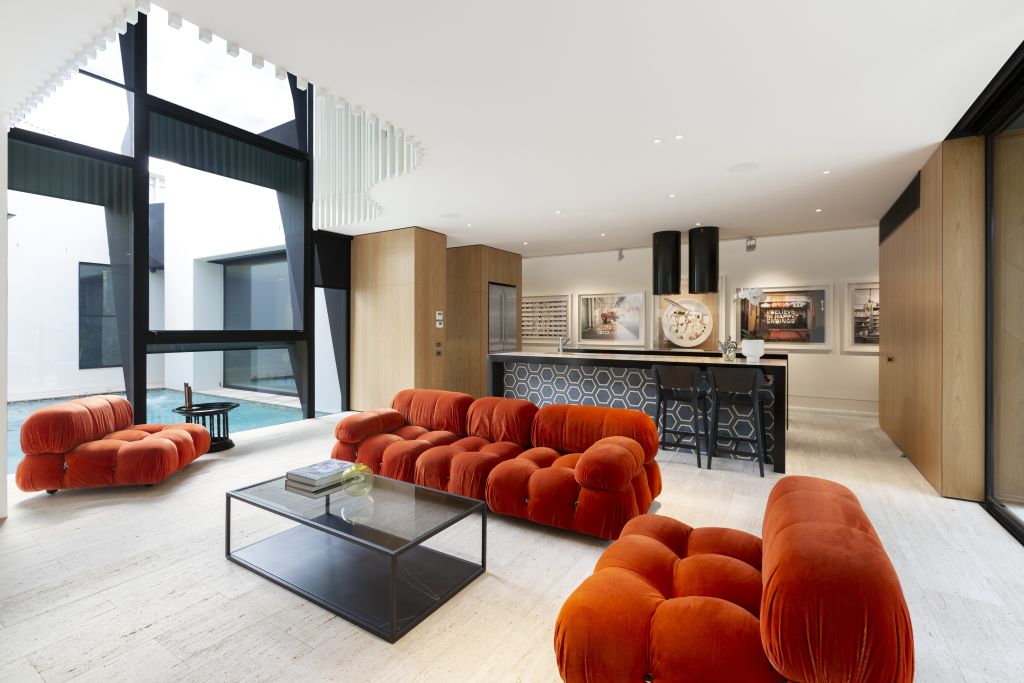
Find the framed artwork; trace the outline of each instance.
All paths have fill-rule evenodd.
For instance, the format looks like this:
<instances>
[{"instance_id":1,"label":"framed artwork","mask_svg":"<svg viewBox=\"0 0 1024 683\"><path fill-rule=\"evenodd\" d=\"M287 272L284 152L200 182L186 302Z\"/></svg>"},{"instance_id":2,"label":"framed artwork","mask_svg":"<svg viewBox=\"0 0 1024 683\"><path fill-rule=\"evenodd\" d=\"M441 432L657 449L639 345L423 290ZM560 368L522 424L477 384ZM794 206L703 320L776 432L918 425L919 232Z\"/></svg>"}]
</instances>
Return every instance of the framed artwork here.
<instances>
[{"instance_id":1,"label":"framed artwork","mask_svg":"<svg viewBox=\"0 0 1024 683\"><path fill-rule=\"evenodd\" d=\"M876 282L871 283L847 283L844 311L843 338L842 350L846 353L878 353L880 334L879 318L880 308L880 285Z\"/></svg>"},{"instance_id":2,"label":"framed artwork","mask_svg":"<svg viewBox=\"0 0 1024 683\"><path fill-rule=\"evenodd\" d=\"M538 296L522 297L521 312L521 326L523 343L557 343L559 338L569 339L571 330L570 323L570 295L551 295L549 296Z\"/></svg>"},{"instance_id":3,"label":"framed artwork","mask_svg":"<svg viewBox=\"0 0 1024 683\"><path fill-rule=\"evenodd\" d=\"M764 295L756 304L744 299L737 302L737 337L741 339L750 335L764 339L767 347L797 350L831 350L830 314L832 303L832 284L786 287L762 287Z\"/></svg>"},{"instance_id":4,"label":"framed artwork","mask_svg":"<svg viewBox=\"0 0 1024 683\"><path fill-rule=\"evenodd\" d=\"M579 294L578 299L578 344L585 346L613 345L618 346L643 346L645 342L645 317L646 297L644 292L610 294Z\"/></svg>"},{"instance_id":5,"label":"framed artwork","mask_svg":"<svg viewBox=\"0 0 1024 683\"><path fill-rule=\"evenodd\" d=\"M687 281L683 280L679 295L652 295L653 310L651 331L655 349L673 349L684 348L716 351L720 328L719 294L715 293L701 294L688 294Z\"/></svg>"}]
</instances>

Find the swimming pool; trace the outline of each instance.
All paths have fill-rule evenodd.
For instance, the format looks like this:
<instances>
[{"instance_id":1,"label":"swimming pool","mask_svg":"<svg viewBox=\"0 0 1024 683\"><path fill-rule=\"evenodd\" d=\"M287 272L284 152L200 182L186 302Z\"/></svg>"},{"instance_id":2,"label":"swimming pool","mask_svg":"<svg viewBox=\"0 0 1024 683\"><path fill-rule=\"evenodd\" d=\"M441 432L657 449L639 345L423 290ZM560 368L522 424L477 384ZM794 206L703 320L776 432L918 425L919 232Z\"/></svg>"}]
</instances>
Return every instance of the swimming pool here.
<instances>
[{"instance_id":1,"label":"swimming pool","mask_svg":"<svg viewBox=\"0 0 1024 683\"><path fill-rule=\"evenodd\" d=\"M192 399L195 403L231 400L240 404L230 415L230 427L232 433L294 421L302 419L301 411L297 408L237 399L229 399L195 392ZM23 456L20 446L20 431L22 425L29 415L40 408L62 402L74 397L12 402L8 404L7 447L7 474L13 473ZM170 389L152 389L147 392L147 421L151 423L179 423L183 421L183 417L172 412L174 408L185 404L183 391Z\"/></svg>"}]
</instances>

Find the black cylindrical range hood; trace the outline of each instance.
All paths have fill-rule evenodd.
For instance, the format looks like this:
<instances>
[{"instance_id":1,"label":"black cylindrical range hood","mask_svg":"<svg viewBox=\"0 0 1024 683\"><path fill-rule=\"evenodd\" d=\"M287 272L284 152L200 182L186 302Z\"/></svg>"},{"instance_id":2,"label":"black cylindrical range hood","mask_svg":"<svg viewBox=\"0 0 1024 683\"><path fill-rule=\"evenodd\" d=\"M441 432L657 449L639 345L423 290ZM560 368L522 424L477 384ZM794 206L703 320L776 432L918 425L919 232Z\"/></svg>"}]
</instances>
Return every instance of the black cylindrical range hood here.
<instances>
[{"instance_id":1,"label":"black cylindrical range hood","mask_svg":"<svg viewBox=\"0 0 1024 683\"><path fill-rule=\"evenodd\" d=\"M688 284L689 292L694 294L703 293L717 293L719 276L719 228L712 226L703 226L690 229L688 236L689 243L688 256Z\"/></svg>"},{"instance_id":2,"label":"black cylindrical range hood","mask_svg":"<svg viewBox=\"0 0 1024 683\"><path fill-rule=\"evenodd\" d=\"M654 295L665 294L679 294L681 279L681 231L661 231L653 234L653 291Z\"/></svg>"}]
</instances>

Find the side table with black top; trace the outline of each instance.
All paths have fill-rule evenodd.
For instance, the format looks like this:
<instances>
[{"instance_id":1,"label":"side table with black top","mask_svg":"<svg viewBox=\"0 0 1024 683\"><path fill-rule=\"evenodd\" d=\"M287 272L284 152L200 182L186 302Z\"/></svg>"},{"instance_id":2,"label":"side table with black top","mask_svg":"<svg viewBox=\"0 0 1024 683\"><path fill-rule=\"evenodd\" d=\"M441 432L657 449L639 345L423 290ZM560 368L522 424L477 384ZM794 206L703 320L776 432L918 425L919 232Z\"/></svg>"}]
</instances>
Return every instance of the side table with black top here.
<instances>
[{"instance_id":1,"label":"side table with black top","mask_svg":"<svg viewBox=\"0 0 1024 683\"><path fill-rule=\"evenodd\" d=\"M174 408L173 412L184 416L187 423L200 424L206 428L211 434L211 440L210 453L223 451L235 447L229 435L229 425L228 412L240 406L235 402L211 402L194 404L190 407L184 406Z\"/></svg>"}]
</instances>

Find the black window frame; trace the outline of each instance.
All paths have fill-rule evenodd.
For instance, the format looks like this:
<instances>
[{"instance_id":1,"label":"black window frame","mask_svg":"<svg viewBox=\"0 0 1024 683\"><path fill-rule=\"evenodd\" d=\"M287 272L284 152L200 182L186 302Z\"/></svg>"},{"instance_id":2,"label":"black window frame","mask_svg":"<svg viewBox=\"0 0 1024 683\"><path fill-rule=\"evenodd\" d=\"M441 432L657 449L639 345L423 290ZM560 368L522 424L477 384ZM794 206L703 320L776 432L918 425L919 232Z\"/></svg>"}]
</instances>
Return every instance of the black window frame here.
<instances>
[{"instance_id":1,"label":"black window frame","mask_svg":"<svg viewBox=\"0 0 1024 683\"><path fill-rule=\"evenodd\" d=\"M304 419L315 417L315 353L314 240L312 223L313 179L312 143L314 87L298 88L298 79L290 73L288 79L296 112L297 147L248 131L150 95L147 86L147 16L141 13L137 24L129 25L126 32L119 38L125 77L123 84L82 69L79 73L133 93L134 108L133 156L127 156L18 128L9 130L8 138L130 167L132 176L132 300L130 348L120 348L127 395L133 406L136 422L146 420L147 358L153 354L196 351L229 350L252 344L292 344L302 348L300 368L296 369L297 379L301 376L305 386L299 391ZM151 330L149 324L150 229L149 196L150 117L153 112L300 161L304 168L303 219L302 330ZM341 410L348 410L350 375L346 361ZM350 347L351 319L346 312L343 332L345 351ZM351 236L338 234L341 238L351 241Z\"/></svg>"}]
</instances>

